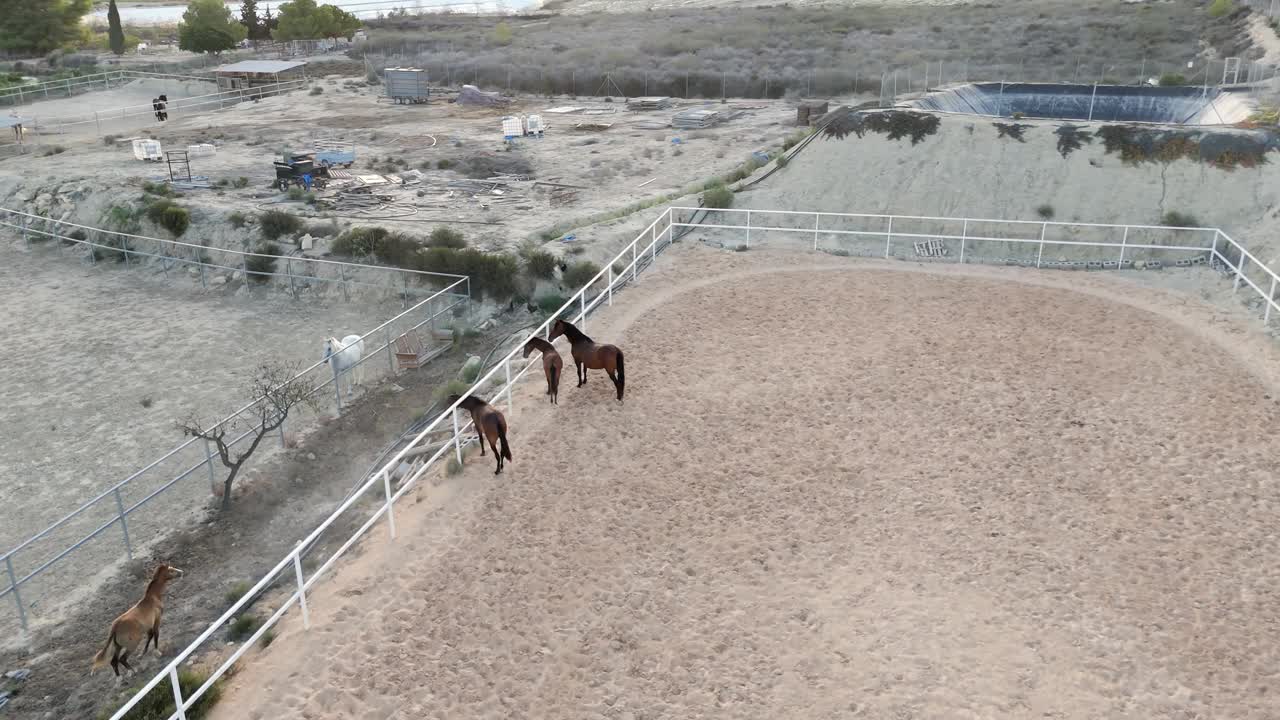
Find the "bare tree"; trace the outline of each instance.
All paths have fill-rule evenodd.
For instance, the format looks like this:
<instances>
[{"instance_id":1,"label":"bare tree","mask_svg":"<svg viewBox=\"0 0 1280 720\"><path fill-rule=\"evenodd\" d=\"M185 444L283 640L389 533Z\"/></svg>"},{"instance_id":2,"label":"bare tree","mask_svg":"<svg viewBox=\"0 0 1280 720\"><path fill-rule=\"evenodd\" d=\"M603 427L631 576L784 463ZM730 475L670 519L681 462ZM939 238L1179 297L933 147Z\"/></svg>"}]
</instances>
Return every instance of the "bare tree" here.
<instances>
[{"instance_id":1,"label":"bare tree","mask_svg":"<svg viewBox=\"0 0 1280 720\"><path fill-rule=\"evenodd\" d=\"M185 435L201 438L215 444L221 462L229 470L223 485L222 510L229 510L233 484L245 463L255 452L266 435L282 426L292 409L301 404L314 409L318 406L308 382L288 382L298 374L298 366L285 363L261 365L252 376L249 392L255 402L221 423L207 427L193 416L177 425ZM236 439L247 432L245 438L236 444ZM232 445L237 445L244 450L233 450Z\"/></svg>"}]
</instances>

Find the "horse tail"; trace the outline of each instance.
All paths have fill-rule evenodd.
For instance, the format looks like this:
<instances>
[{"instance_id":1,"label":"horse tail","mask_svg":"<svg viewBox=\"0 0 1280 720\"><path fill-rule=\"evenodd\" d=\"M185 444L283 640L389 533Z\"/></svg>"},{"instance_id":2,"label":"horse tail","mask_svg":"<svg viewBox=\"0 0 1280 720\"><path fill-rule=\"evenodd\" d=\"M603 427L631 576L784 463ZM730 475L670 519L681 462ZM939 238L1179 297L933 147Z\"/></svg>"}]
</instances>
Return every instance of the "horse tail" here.
<instances>
[{"instance_id":1,"label":"horse tail","mask_svg":"<svg viewBox=\"0 0 1280 720\"><path fill-rule=\"evenodd\" d=\"M107 654L111 647L115 641L115 629L114 622L105 644L99 652L93 657L91 669L91 673L106 665L107 661Z\"/></svg>"},{"instance_id":2,"label":"horse tail","mask_svg":"<svg viewBox=\"0 0 1280 720\"><path fill-rule=\"evenodd\" d=\"M498 432L501 456L509 461L513 459L508 443L506 435L506 425L504 421L500 421L498 424Z\"/></svg>"},{"instance_id":3,"label":"horse tail","mask_svg":"<svg viewBox=\"0 0 1280 720\"><path fill-rule=\"evenodd\" d=\"M617 393L618 399L620 402L623 398L625 383L624 360L623 352L619 349L616 356L617 360Z\"/></svg>"},{"instance_id":4,"label":"horse tail","mask_svg":"<svg viewBox=\"0 0 1280 720\"><path fill-rule=\"evenodd\" d=\"M558 373L559 371L556 365L552 364L549 369L549 386L552 394L555 395L558 390Z\"/></svg>"}]
</instances>

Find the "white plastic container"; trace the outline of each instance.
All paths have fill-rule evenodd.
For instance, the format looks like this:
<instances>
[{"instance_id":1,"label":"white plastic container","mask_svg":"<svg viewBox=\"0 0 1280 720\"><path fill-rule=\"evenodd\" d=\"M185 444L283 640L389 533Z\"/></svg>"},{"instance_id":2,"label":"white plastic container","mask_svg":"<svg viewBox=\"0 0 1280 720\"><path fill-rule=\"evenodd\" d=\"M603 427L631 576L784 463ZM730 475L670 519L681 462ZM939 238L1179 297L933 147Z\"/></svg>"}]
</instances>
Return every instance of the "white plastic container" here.
<instances>
[{"instance_id":1,"label":"white plastic container","mask_svg":"<svg viewBox=\"0 0 1280 720\"><path fill-rule=\"evenodd\" d=\"M509 139L523 136L523 128L520 118L512 116L502 118L502 130L504 139Z\"/></svg>"},{"instance_id":2,"label":"white plastic container","mask_svg":"<svg viewBox=\"0 0 1280 720\"><path fill-rule=\"evenodd\" d=\"M545 130L541 116L536 114L527 115L526 122L526 129L528 134L533 135L542 135Z\"/></svg>"},{"instance_id":3,"label":"white plastic container","mask_svg":"<svg viewBox=\"0 0 1280 720\"><path fill-rule=\"evenodd\" d=\"M187 147L189 157L203 157L214 156L216 153L216 147L211 144L195 144Z\"/></svg>"},{"instance_id":4,"label":"white plastic container","mask_svg":"<svg viewBox=\"0 0 1280 720\"><path fill-rule=\"evenodd\" d=\"M151 139L135 139L132 143L133 151L136 159L143 161L159 161L163 160L163 154L161 144L159 141Z\"/></svg>"}]
</instances>

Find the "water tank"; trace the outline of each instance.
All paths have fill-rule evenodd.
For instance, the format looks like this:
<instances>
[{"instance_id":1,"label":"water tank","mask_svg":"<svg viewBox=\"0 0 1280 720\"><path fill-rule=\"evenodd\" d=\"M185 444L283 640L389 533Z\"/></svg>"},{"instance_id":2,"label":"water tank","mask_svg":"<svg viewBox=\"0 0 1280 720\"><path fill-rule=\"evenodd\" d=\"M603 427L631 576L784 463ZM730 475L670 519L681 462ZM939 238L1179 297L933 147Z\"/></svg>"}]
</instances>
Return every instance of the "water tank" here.
<instances>
[{"instance_id":1,"label":"water tank","mask_svg":"<svg viewBox=\"0 0 1280 720\"><path fill-rule=\"evenodd\" d=\"M416 68L404 68L398 67L384 69L383 81L386 88L387 97L398 103L427 103L429 98L428 75L425 70Z\"/></svg>"}]
</instances>

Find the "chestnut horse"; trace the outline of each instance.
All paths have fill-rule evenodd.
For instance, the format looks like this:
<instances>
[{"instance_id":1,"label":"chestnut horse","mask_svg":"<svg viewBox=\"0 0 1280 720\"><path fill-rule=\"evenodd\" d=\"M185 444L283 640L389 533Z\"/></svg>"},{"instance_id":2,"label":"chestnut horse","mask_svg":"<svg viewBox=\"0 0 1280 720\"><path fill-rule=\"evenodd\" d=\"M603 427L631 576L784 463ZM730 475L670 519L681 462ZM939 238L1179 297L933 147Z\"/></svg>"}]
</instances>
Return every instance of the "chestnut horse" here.
<instances>
[{"instance_id":1,"label":"chestnut horse","mask_svg":"<svg viewBox=\"0 0 1280 720\"><path fill-rule=\"evenodd\" d=\"M513 460L506 437L507 423L502 413L485 401L475 397L469 396L461 400L459 407L469 410L476 430L480 437L479 443L482 457L484 453L484 442L487 438L497 460L495 475L502 473L505 460ZM458 395L452 395L447 399L450 405L460 400Z\"/></svg>"},{"instance_id":2,"label":"chestnut horse","mask_svg":"<svg viewBox=\"0 0 1280 720\"><path fill-rule=\"evenodd\" d=\"M542 353L542 363L548 386L547 393L550 397L552 404L557 404L559 378L562 374L563 364L562 358L551 343L535 336L530 338L524 346L523 357L528 358L532 351L537 350Z\"/></svg>"},{"instance_id":3,"label":"chestnut horse","mask_svg":"<svg viewBox=\"0 0 1280 720\"><path fill-rule=\"evenodd\" d=\"M623 352L617 346L597 344L572 324L562 319L556 319L549 339L554 340L562 334L570 341L572 355L578 374L578 388L586 384L587 369L604 369L615 386L618 402L623 400L625 381Z\"/></svg>"},{"instance_id":4,"label":"chestnut horse","mask_svg":"<svg viewBox=\"0 0 1280 720\"><path fill-rule=\"evenodd\" d=\"M120 677L119 665L130 671L134 670L128 662L128 657L145 634L146 640L142 653L146 653L153 641L159 655L159 629L163 608L163 592L170 581L183 575L183 570L161 563L156 569L141 600L113 621L107 641L92 660L91 673L105 665L108 651L115 647L110 660L115 676Z\"/></svg>"}]
</instances>

